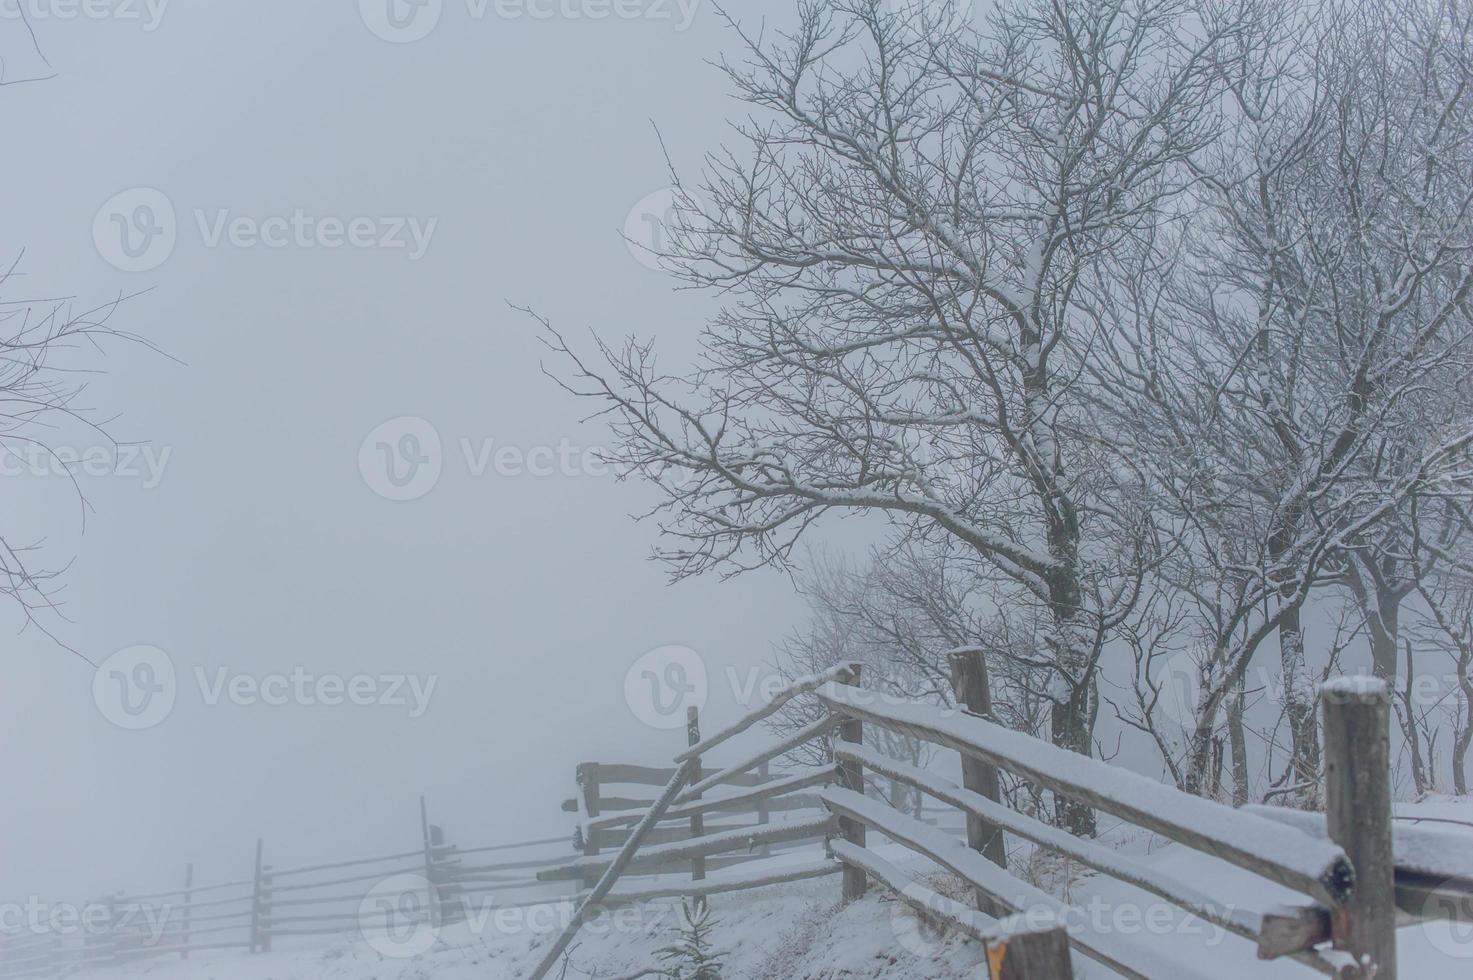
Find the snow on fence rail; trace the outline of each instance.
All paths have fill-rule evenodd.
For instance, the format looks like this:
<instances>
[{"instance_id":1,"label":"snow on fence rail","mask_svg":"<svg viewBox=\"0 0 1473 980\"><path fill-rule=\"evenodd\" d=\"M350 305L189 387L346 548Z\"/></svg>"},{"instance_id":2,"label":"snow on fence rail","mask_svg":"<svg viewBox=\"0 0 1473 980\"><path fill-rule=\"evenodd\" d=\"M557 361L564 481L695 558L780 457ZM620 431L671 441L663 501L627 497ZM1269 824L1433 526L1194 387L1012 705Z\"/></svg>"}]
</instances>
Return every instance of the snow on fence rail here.
<instances>
[{"instance_id":1,"label":"snow on fence rail","mask_svg":"<svg viewBox=\"0 0 1473 980\"><path fill-rule=\"evenodd\" d=\"M204 951L237 950L246 953L271 951L273 940L404 927L426 922L442 925L465 920L477 908L551 900L558 889L536 879L537 871L566 859L566 837L462 849L445 843L440 828L430 824L422 808L422 844L416 849L372 857L294 867L273 867L265 862L264 843L257 841L254 871L250 878L212 884L194 884L193 867L187 865L182 888L136 895L117 894L86 904L74 929L61 930L46 922L33 929L0 934L0 980L40 980L86 968ZM376 885L395 880L395 899L408 896L410 902L369 903Z\"/></svg>"},{"instance_id":2,"label":"snow on fence rail","mask_svg":"<svg viewBox=\"0 0 1473 980\"><path fill-rule=\"evenodd\" d=\"M962 712L914 703L887 703L858 688L859 666L837 668L827 681L806 678L711 739L701 740L693 727L678 769L647 771L669 779L658 807L602 815L592 769L580 770L580 842L588 857L538 875L549 880L574 876L599 883L584 904L678 896L701 896L842 872L845 899L860 897L871 879L913 906L986 944L995 975L1030 980L1067 975L1065 932L1018 930L1041 913L1067 921L1075 909L1010 873L1002 840L1007 833L1069 858L1257 944L1261 959L1289 957L1329 977L1395 980L1395 905L1424 917L1467 918L1473 897L1473 860L1445 860L1446 833L1401 829L1391 835L1388 700L1383 686L1362 681L1327 685L1323 694L1328 818L1255 808L1235 810L991 723L982 652L968 649L952 655L953 683ZM1235 907L1144 862L1004 806L997 771L1004 770L1058 797L1091 806L1303 895L1300 906L1265 909ZM656 884L618 884L622 873L649 873L783 836L766 828L678 828L665 837L654 837L659 824L789 799L816 797L830 816L801 818L790 831L795 841L823 832L826 854L783 866L705 878L703 864L684 882L666 875ZM1138 939L1075 928L1067 931L1067 945L1124 976L1144 980L1196 976L1190 964L1163 961L1148 937ZM692 764L801 695L810 695L827 709L827 716L800 731L707 776ZM962 786L864 745L864 729L871 724L960 753ZM866 771L885 776L961 813L968 823L965 841L865 793ZM951 872L975 889L972 906L943 896L865 845L869 829ZM834 766L770 777L765 766L801 745L823 740ZM599 857L600 835L639 822L612 859ZM995 972L1009 940L1017 952L1008 971ZM558 958L551 951L531 980L545 976ZM578 928L576 920L559 942L565 946ZM723 787L736 789L715 798L703 794ZM606 767L626 778L632 767Z\"/></svg>"}]
</instances>

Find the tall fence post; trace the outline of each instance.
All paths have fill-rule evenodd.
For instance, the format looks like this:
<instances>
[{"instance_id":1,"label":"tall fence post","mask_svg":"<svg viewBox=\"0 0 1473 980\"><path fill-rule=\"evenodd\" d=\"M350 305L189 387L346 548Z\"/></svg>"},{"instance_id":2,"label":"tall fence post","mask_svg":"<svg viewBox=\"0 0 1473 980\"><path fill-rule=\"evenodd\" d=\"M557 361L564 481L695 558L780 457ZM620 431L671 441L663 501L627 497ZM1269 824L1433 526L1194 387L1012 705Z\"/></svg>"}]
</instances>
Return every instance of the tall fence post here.
<instances>
[{"instance_id":1,"label":"tall fence post","mask_svg":"<svg viewBox=\"0 0 1473 980\"><path fill-rule=\"evenodd\" d=\"M953 651L949 656L952 684L957 703L971 713L990 718L991 710L990 685L984 653L979 647ZM996 825L970 813L967 818L968 845L1002 868L1007 868L1007 857L1003 833ZM961 758L963 784L966 789L976 792L994 802L1001 803L1000 777L996 767L963 754ZM977 902L980 911L996 916L994 902L978 889Z\"/></svg>"},{"instance_id":2,"label":"tall fence post","mask_svg":"<svg viewBox=\"0 0 1473 980\"><path fill-rule=\"evenodd\" d=\"M580 794L582 814L587 822L601 815L600 765L596 762L589 762L578 765L576 773ZM582 844L582 853L586 856L595 856L600 853L599 832L591 827L584 830ZM584 876L582 884L584 888L592 889L598 880L596 875Z\"/></svg>"},{"instance_id":3,"label":"tall fence post","mask_svg":"<svg viewBox=\"0 0 1473 980\"><path fill-rule=\"evenodd\" d=\"M251 926L250 931L250 954L266 951L263 948L263 850L264 844L262 839L258 838L255 853Z\"/></svg>"},{"instance_id":4,"label":"tall fence post","mask_svg":"<svg viewBox=\"0 0 1473 980\"><path fill-rule=\"evenodd\" d=\"M842 898L846 903L862 898L867 891L867 878L864 870L845 863L842 875ZM865 792L863 770L859 764L851 762L841 762L839 769L839 781L844 788L861 794ZM839 821L840 833L846 841L859 847L866 846L866 828L861 822L842 816ZM863 723L855 718L844 718L839 729L839 738L843 741L858 745L863 743ZM862 667L855 663L848 683L857 688L861 681Z\"/></svg>"},{"instance_id":5,"label":"tall fence post","mask_svg":"<svg viewBox=\"0 0 1473 980\"><path fill-rule=\"evenodd\" d=\"M699 709L694 705L687 707L687 734L688 746L698 745L701 740ZM690 836L694 840L704 835L704 816L698 813L690 816ZM704 857L695 857L692 861L692 880L699 881L706 879L706 862ZM693 781L698 783L703 777L700 757L696 756ZM692 796L692 801L701 799L699 794ZM704 904L704 899L698 899L698 904Z\"/></svg>"},{"instance_id":6,"label":"tall fence post","mask_svg":"<svg viewBox=\"0 0 1473 980\"><path fill-rule=\"evenodd\" d=\"M180 928L180 958L187 960L189 956L194 869L193 862L186 865Z\"/></svg>"},{"instance_id":7,"label":"tall fence post","mask_svg":"<svg viewBox=\"0 0 1473 980\"><path fill-rule=\"evenodd\" d=\"M1061 926L1040 931L1019 933L1006 939L988 943L986 948L989 980L1059 980L1073 976L1067 929Z\"/></svg>"},{"instance_id":8,"label":"tall fence post","mask_svg":"<svg viewBox=\"0 0 1473 980\"><path fill-rule=\"evenodd\" d=\"M1335 948L1350 951L1363 966L1362 976L1379 980L1397 980L1389 714L1389 695L1385 681L1373 678L1344 678L1325 684L1321 691L1324 738L1325 786L1328 836L1343 848L1355 871L1355 888L1349 900L1332 911L1332 933Z\"/></svg>"},{"instance_id":9,"label":"tall fence post","mask_svg":"<svg viewBox=\"0 0 1473 980\"><path fill-rule=\"evenodd\" d=\"M758 803L757 822L759 826L766 826L770 821L770 808L768 799L764 796ZM765 761L760 766L758 770L759 779L765 783L770 779L770 763ZM771 853L771 846L767 844L762 844L762 856L767 858Z\"/></svg>"},{"instance_id":10,"label":"tall fence post","mask_svg":"<svg viewBox=\"0 0 1473 980\"><path fill-rule=\"evenodd\" d=\"M428 816L426 799L422 794L419 799L422 831L424 870L426 885L426 916L432 927L438 927L443 924L443 915L438 900L436 870L431 829Z\"/></svg>"}]
</instances>

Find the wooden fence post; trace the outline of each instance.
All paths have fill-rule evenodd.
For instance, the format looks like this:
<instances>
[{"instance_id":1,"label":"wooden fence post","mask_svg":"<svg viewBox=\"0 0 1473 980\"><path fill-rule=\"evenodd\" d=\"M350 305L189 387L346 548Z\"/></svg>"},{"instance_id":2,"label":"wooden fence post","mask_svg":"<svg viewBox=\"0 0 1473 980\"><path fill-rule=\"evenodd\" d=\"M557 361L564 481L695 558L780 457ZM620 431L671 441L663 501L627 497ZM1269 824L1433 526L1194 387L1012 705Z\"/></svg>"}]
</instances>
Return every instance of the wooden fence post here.
<instances>
[{"instance_id":1,"label":"wooden fence post","mask_svg":"<svg viewBox=\"0 0 1473 980\"><path fill-rule=\"evenodd\" d=\"M842 897L846 903L863 897L867 889L867 877L863 870L846 863L842 873ZM852 762L841 762L839 769L839 781L843 787L861 794L865 793L863 770L861 766ZM846 841L859 847L866 846L866 827L860 822L847 817L841 817L839 823L841 834ZM845 718L839 727L839 739L859 746L863 741L863 723L857 719ZM860 684L862 668L855 663L849 683L857 688Z\"/></svg>"},{"instance_id":2,"label":"wooden fence post","mask_svg":"<svg viewBox=\"0 0 1473 980\"><path fill-rule=\"evenodd\" d=\"M430 825L428 818L426 799L422 794L419 799L422 831L424 870L426 885L426 915L431 927L438 927L444 923L437 895L436 871Z\"/></svg>"},{"instance_id":3,"label":"wooden fence post","mask_svg":"<svg viewBox=\"0 0 1473 980\"><path fill-rule=\"evenodd\" d=\"M699 714L699 709L693 705L687 708L687 732L688 746L698 745L701 740ZM693 840L704 835L704 818L700 813L690 816L690 835ZM706 862L704 857L697 857L692 860L692 880L699 881L706 879ZM700 757L696 755L693 782L699 782L703 777ZM701 795L695 794L691 800L699 800ZM698 899L698 904L704 905L704 899Z\"/></svg>"},{"instance_id":4,"label":"wooden fence post","mask_svg":"<svg viewBox=\"0 0 1473 980\"><path fill-rule=\"evenodd\" d=\"M191 862L186 864L185 885L183 895L183 905L181 913L180 943L182 947L180 954L181 959L187 960L189 956L192 896L194 872L194 866Z\"/></svg>"},{"instance_id":5,"label":"wooden fence post","mask_svg":"<svg viewBox=\"0 0 1473 980\"><path fill-rule=\"evenodd\" d=\"M770 808L768 798L764 796L758 803L757 822L759 826L766 826L770 821ZM759 777L764 783L770 779L770 762L763 761L758 770ZM764 858L771 854L771 847L767 844L763 844L761 853Z\"/></svg>"},{"instance_id":6,"label":"wooden fence post","mask_svg":"<svg viewBox=\"0 0 1473 980\"><path fill-rule=\"evenodd\" d=\"M983 651L978 648L953 651L949 656L952 684L957 703L971 713L990 718L991 712L990 684ZM968 844L1000 867L1007 868L1007 857L1003 833L996 825L970 813L967 818ZM996 767L962 754L961 759L963 784L966 789L976 792L994 802L1001 803L1000 777ZM976 897L979 910L996 917L997 911L992 900L979 890Z\"/></svg>"},{"instance_id":7,"label":"wooden fence post","mask_svg":"<svg viewBox=\"0 0 1473 980\"><path fill-rule=\"evenodd\" d=\"M986 949L990 980L1065 980L1073 975L1067 929L1060 926L1041 931L1020 933L1003 940L988 943Z\"/></svg>"},{"instance_id":8,"label":"wooden fence post","mask_svg":"<svg viewBox=\"0 0 1473 980\"><path fill-rule=\"evenodd\" d=\"M1362 975L1377 980L1396 980L1395 904L1388 689L1384 681L1372 678L1344 678L1325 684L1321 691L1325 753L1324 757L1328 836L1343 848L1355 871L1355 888L1347 902L1332 910L1332 932L1335 947L1352 953L1362 964L1369 964Z\"/></svg>"},{"instance_id":9,"label":"wooden fence post","mask_svg":"<svg viewBox=\"0 0 1473 980\"><path fill-rule=\"evenodd\" d=\"M263 840L258 838L255 854L253 881L253 893L250 935L250 953L254 954L263 951L262 944L263 910Z\"/></svg>"},{"instance_id":10,"label":"wooden fence post","mask_svg":"<svg viewBox=\"0 0 1473 980\"><path fill-rule=\"evenodd\" d=\"M577 768L576 776L582 802L581 809L586 822L601 815L600 765L596 762L581 763ZM599 831L590 828L584 830L582 851L585 856L595 856L600 853L599 838ZM597 882L597 875L584 877L583 886L591 889Z\"/></svg>"}]
</instances>

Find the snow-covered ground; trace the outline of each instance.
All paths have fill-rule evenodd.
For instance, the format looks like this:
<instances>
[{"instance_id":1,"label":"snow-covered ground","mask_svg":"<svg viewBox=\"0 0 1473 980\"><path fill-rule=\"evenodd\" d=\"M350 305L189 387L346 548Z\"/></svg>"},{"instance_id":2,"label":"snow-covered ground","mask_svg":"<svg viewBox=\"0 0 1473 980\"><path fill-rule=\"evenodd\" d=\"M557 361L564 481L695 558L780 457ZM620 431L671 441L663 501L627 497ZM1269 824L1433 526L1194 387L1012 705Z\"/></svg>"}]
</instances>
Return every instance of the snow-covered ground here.
<instances>
[{"instance_id":1,"label":"snow-covered ground","mask_svg":"<svg viewBox=\"0 0 1473 980\"><path fill-rule=\"evenodd\" d=\"M939 935L904 906L875 891L863 901L843 907L838 900L839 879L833 877L712 898L716 946L726 953L726 980L947 980L980 976L983 955L979 945L962 937ZM78 980L499 980L525 977L560 928L566 910L544 905L534 909L492 911L472 909L472 920L426 938L424 951L388 948L382 940L351 936L279 946L274 953L254 956L196 954L190 961L161 960L85 973ZM1074 925L1091 931L1120 933L1146 944L1161 962L1162 980L1313 977L1319 975L1293 962L1260 963L1251 945L1132 888L1059 865L1033 866L1031 874L1067 896L1082 913ZM664 902L614 910L582 930L560 980L608 980L630 976L655 965L654 952L676 938L681 918L674 903ZM1208 882L1224 902L1259 908L1294 899L1293 895L1201 854L1142 835L1116 841L1169 873L1200 886ZM1410 980L1462 980L1473 975L1473 933L1440 923L1407 927L1399 934L1401 976ZM1077 955L1076 975L1087 980L1105 980L1116 975ZM881 844L877 850L892 860L925 872L923 864L898 848ZM956 883L931 873L926 883L960 899L966 894Z\"/></svg>"}]
</instances>

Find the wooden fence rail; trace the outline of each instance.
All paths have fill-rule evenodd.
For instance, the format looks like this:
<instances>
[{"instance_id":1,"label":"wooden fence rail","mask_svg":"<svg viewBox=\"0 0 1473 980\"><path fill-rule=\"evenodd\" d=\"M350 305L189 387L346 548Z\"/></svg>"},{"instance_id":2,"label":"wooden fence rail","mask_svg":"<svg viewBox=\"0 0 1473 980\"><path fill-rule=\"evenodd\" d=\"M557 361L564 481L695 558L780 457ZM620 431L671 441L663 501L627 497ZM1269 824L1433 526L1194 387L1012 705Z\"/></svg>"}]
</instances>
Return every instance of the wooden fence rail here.
<instances>
[{"instance_id":1,"label":"wooden fence rail","mask_svg":"<svg viewBox=\"0 0 1473 980\"><path fill-rule=\"evenodd\" d=\"M795 683L714 736L703 739L694 713L673 768L604 763L579 765L572 853L532 856L533 849L569 843L564 838L463 849L448 845L422 809L420 847L391 855L282 869L268 865L260 843L251 879L198 886L189 867L180 890L106 899L108 929L71 945L46 936L0 937L0 980L36 980L84 965L211 949L270 950L273 938L340 933L361 925L359 904L373 881L418 874L426 899L418 910L389 914L441 926L467 917L472 895L530 905L561 881L583 884L575 915L531 978L542 980L599 905L714 895L836 875L845 901L860 898L871 881L924 915L983 943L992 980L1051 980L1068 975L1071 949L1133 980L1205 977L1196 965L1168 960L1145 938L1077 926L1079 910L1011 872L1005 843L1009 836L1068 859L1256 944L1261 959L1287 957L1338 980L1394 980L1397 915L1473 921L1473 857L1464 834L1392 825L1388 697L1381 682L1351 678L1323 688L1327 816L1252 806L1238 811L1007 729L992 721L982 652L964 649L952 655L954 693L963 710L889 701L858 688L862 669L850 663ZM1261 910L1235 906L1146 862L1008 807L1000 791L1000 771L1069 802L1087 805L1303 895L1302 904ZM716 768L707 764L719 751L799 697L822 709L822 717ZM864 738L871 728L885 729L959 753L961 783L886 755ZM869 792L869 773L910 788L965 820L965 831L945 830ZM943 895L870 841L871 834L959 878L973 893L968 903ZM822 766L772 772L770 765L811 744L823 747ZM165 908L150 937L129 913L150 902ZM781 864L757 864L780 849L792 850Z\"/></svg>"},{"instance_id":2,"label":"wooden fence rail","mask_svg":"<svg viewBox=\"0 0 1473 980\"><path fill-rule=\"evenodd\" d=\"M827 680L805 678L712 738L695 741L676 760L697 763L798 696L807 696L827 710L821 718L713 773L697 775L659 812L584 813L579 832L592 837L640 824L642 834L626 835L617 861L585 858L541 872L545 880L599 875L603 901L706 895L843 872L843 898L853 901L872 880L904 902L986 945L990 976L1021 980L1055 980L1070 947L1133 980L1205 977L1198 966L1165 959L1150 941L1105 930L1019 928L1043 915L1067 923L1078 910L1009 872L1004 844L1009 834L1118 880L1189 915L1256 943L1260 959L1286 957L1340 980L1395 980L1395 904L1417 915L1465 919L1473 907L1473 859L1446 861L1434 856L1436 831L1391 829L1386 692L1379 682L1346 679L1323 689L1329 817L1224 806L1004 728L991 720L981 651L967 650L952 655L954 692L963 710L887 701L854 685L862 676L857 664L834 669ZM1132 856L1011 809L1000 799L999 770L1072 803L1082 803L1305 896L1300 906L1253 909L1229 904ZM665 874L657 884L617 884L618 873L655 874L689 860L784 837L803 842L825 832L827 855L794 865L684 882ZM803 817L788 831L682 827L666 837L654 836L657 823L702 815L809 802L815 796L831 817ZM870 725L959 753L961 785L863 744ZM885 777L959 813L966 821L965 840L867 794L867 772ZM867 830L947 871L975 890L970 905L942 895L868 845ZM815 741L825 745L834 764L753 783L752 771ZM634 767L600 767L628 776Z\"/></svg>"},{"instance_id":3,"label":"wooden fence rail","mask_svg":"<svg viewBox=\"0 0 1473 980\"><path fill-rule=\"evenodd\" d=\"M363 930L362 904L375 885L407 875L422 883L425 899L418 913L390 910L397 924L446 925L469 917L473 901L492 907L533 904L531 900L548 901L558 889L536 879L536 872L566 861L566 837L461 849L444 843L442 832L421 812L421 847L372 857L282 868L269 865L264 840L256 845L252 876L238 880L195 884L194 865L186 865L183 887L134 895L117 894L88 903L82 909L95 912L93 921L67 935L49 931L0 934L0 980L42 980L89 968L159 957L214 951L269 952L276 939L349 933Z\"/></svg>"}]
</instances>

